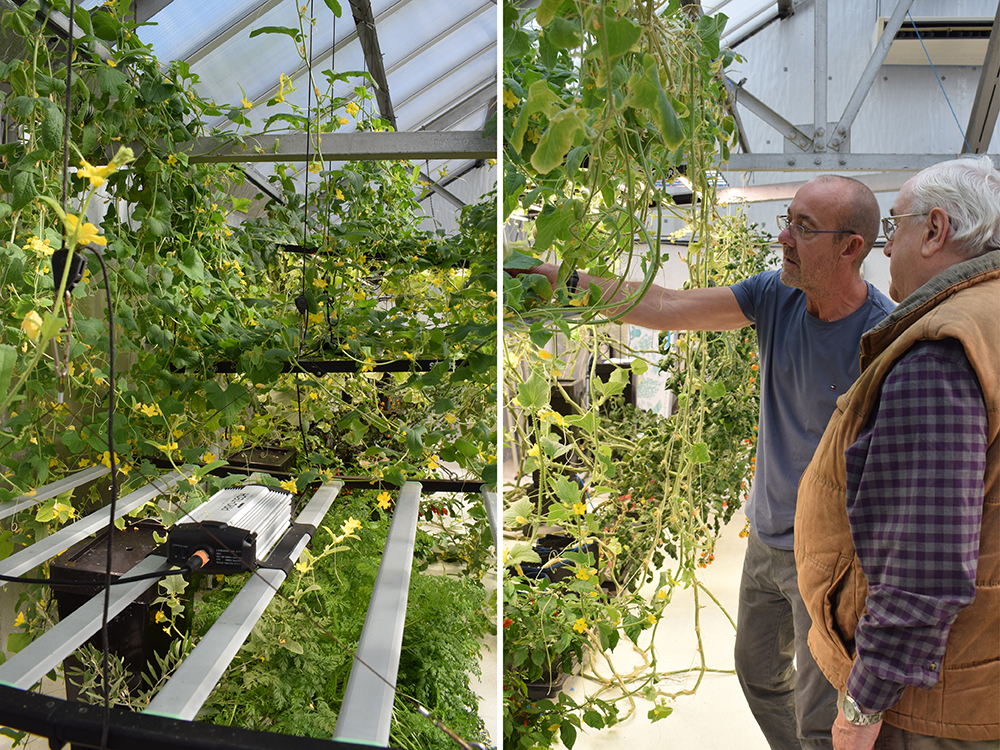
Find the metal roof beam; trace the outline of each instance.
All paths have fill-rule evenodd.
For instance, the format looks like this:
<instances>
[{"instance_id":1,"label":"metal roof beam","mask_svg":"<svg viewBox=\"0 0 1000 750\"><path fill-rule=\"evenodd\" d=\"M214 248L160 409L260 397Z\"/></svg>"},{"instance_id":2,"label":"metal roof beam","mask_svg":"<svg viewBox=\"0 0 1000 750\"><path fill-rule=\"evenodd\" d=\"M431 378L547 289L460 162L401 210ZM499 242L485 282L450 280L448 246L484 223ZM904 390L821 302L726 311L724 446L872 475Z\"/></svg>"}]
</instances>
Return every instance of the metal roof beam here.
<instances>
[{"instance_id":1,"label":"metal roof beam","mask_svg":"<svg viewBox=\"0 0 1000 750\"><path fill-rule=\"evenodd\" d=\"M445 130L450 126L456 124L483 107L496 102L496 80L494 76L477 89L470 92L463 98L435 114L433 118L417 126L412 130L421 130L436 131Z\"/></svg>"},{"instance_id":2,"label":"metal roof beam","mask_svg":"<svg viewBox=\"0 0 1000 750\"><path fill-rule=\"evenodd\" d=\"M439 183L430 178L425 172L420 171L420 179L428 183L430 191L436 193L457 208L461 209L468 205L449 191Z\"/></svg>"},{"instance_id":3,"label":"metal roof beam","mask_svg":"<svg viewBox=\"0 0 1000 750\"><path fill-rule=\"evenodd\" d=\"M733 99L746 108L803 151L810 151L813 143L810 137L754 96L740 85L727 78L728 85L733 87L734 93Z\"/></svg>"},{"instance_id":4,"label":"metal roof beam","mask_svg":"<svg viewBox=\"0 0 1000 750\"><path fill-rule=\"evenodd\" d=\"M145 23L171 3L174 0L132 0L132 8L134 12L134 18L137 24Z\"/></svg>"},{"instance_id":5,"label":"metal roof beam","mask_svg":"<svg viewBox=\"0 0 1000 750\"><path fill-rule=\"evenodd\" d=\"M375 84L375 94L381 117L389 122L394 130L397 129L395 117L376 29L375 20L369 0L350 0L350 5L364 54L367 69Z\"/></svg>"},{"instance_id":6,"label":"metal roof beam","mask_svg":"<svg viewBox=\"0 0 1000 750\"><path fill-rule=\"evenodd\" d=\"M983 66L965 137L962 153L985 153L989 147L1000 106L1000 5L998 5L996 16L994 20Z\"/></svg>"},{"instance_id":7,"label":"metal roof beam","mask_svg":"<svg viewBox=\"0 0 1000 750\"><path fill-rule=\"evenodd\" d=\"M353 161L410 160L466 158L470 159L497 158L497 144L495 139L485 139L482 131L458 131L436 132L358 132L321 134L317 146L316 135L312 133L313 145L307 148L306 136L300 133L243 137L239 142L223 137L207 137L196 139L188 160L195 163L293 162L298 161Z\"/></svg>"},{"instance_id":8,"label":"metal roof beam","mask_svg":"<svg viewBox=\"0 0 1000 750\"><path fill-rule=\"evenodd\" d=\"M844 142L857 115L888 53L890 47L912 3L912 0L899 0L865 68L839 122L830 136L828 146L836 152ZM825 128L826 123L816 122L816 128Z\"/></svg>"},{"instance_id":9,"label":"metal roof beam","mask_svg":"<svg viewBox=\"0 0 1000 750\"><path fill-rule=\"evenodd\" d=\"M918 171L937 163L957 158L957 154L857 154L851 153L759 154L732 154L728 162L718 168L728 171L750 172L757 171L792 172L798 171L809 172L891 171ZM990 154L995 164L1000 168L1000 155Z\"/></svg>"}]
</instances>

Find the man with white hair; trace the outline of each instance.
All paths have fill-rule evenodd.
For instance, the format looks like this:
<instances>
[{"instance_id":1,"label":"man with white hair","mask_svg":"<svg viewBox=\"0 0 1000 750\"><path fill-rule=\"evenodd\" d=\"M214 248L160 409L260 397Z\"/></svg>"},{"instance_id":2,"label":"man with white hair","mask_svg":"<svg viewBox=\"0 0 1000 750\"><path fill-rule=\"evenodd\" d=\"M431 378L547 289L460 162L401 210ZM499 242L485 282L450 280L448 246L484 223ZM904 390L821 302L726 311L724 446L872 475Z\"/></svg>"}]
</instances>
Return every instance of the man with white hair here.
<instances>
[{"instance_id":1,"label":"man with white hair","mask_svg":"<svg viewBox=\"0 0 1000 750\"><path fill-rule=\"evenodd\" d=\"M1000 174L987 156L943 162L922 171L904 185L883 225L891 276L890 295L901 304L861 339L861 377L841 398L800 484L795 521L795 552L800 590L812 620L808 644L821 670L842 696L833 732L834 750L1000 748L1000 193Z\"/></svg>"}]
</instances>

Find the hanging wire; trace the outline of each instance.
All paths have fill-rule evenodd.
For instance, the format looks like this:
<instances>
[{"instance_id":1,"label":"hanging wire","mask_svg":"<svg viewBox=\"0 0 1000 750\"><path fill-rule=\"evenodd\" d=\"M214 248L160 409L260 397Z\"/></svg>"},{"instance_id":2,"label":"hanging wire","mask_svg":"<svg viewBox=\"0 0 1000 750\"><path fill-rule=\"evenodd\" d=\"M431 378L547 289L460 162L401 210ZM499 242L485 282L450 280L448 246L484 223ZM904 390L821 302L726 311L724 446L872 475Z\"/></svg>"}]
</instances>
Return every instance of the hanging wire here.
<instances>
[{"instance_id":1,"label":"hanging wire","mask_svg":"<svg viewBox=\"0 0 1000 750\"><path fill-rule=\"evenodd\" d=\"M972 149L965 136L965 133L958 118L947 94L943 86L943 83L933 63L918 29L911 15L907 11L907 16L925 53L931 68L934 73L949 108L962 136L963 141L970 153Z\"/></svg>"},{"instance_id":2,"label":"hanging wire","mask_svg":"<svg viewBox=\"0 0 1000 750\"><path fill-rule=\"evenodd\" d=\"M308 52L306 56L307 86L306 133L306 161L303 212L302 246L305 251L308 228L309 196L309 178L311 162L311 126L312 112L311 107L313 87L312 67L314 34L313 29L314 24L310 24ZM301 357L306 335L308 331L308 302L306 294L306 262L307 254L303 251L302 262L301 304L298 309L303 322L300 329L298 350ZM302 455L306 456L308 451L302 411L301 382L300 374L296 374L296 397L299 428L302 444ZM310 0L310 19L314 19L314 0ZM317 136L320 131L317 126Z\"/></svg>"}]
</instances>

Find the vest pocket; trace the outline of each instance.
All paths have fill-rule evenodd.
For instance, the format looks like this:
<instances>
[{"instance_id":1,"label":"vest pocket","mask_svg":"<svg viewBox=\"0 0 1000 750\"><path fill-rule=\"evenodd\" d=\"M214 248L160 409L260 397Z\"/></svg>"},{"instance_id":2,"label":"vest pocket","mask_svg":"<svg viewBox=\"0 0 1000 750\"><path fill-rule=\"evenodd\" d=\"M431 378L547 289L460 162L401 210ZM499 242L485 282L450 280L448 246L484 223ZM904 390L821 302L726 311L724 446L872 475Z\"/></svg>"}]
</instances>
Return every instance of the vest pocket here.
<instances>
[{"instance_id":1,"label":"vest pocket","mask_svg":"<svg viewBox=\"0 0 1000 750\"><path fill-rule=\"evenodd\" d=\"M843 658L853 661L854 651L855 633L860 614L857 606L858 598L858 579L855 567L857 557L840 554L835 563L829 585L823 596L823 621L819 626L823 631L824 638L836 651Z\"/></svg>"}]
</instances>

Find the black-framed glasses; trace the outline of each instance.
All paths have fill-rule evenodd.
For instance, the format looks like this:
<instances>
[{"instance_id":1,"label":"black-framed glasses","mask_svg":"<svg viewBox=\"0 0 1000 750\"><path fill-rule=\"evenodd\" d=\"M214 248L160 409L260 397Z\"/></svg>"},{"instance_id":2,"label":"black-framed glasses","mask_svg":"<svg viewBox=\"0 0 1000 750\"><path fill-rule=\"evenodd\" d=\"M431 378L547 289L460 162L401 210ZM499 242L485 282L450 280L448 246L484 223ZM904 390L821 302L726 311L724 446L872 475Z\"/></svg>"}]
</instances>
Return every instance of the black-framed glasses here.
<instances>
[{"instance_id":1,"label":"black-framed glasses","mask_svg":"<svg viewBox=\"0 0 1000 750\"><path fill-rule=\"evenodd\" d=\"M815 234L855 234L854 230L820 230L810 229L799 224L792 222L787 215L777 215L777 222L780 232L787 228L795 240L799 241L808 239Z\"/></svg>"},{"instance_id":2,"label":"black-framed glasses","mask_svg":"<svg viewBox=\"0 0 1000 750\"><path fill-rule=\"evenodd\" d=\"M897 215L892 215L881 219L883 233L888 241L892 241L895 233L898 228L898 223L900 219L908 217L925 216L930 212L923 212L921 213L913 213Z\"/></svg>"}]
</instances>

